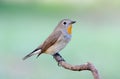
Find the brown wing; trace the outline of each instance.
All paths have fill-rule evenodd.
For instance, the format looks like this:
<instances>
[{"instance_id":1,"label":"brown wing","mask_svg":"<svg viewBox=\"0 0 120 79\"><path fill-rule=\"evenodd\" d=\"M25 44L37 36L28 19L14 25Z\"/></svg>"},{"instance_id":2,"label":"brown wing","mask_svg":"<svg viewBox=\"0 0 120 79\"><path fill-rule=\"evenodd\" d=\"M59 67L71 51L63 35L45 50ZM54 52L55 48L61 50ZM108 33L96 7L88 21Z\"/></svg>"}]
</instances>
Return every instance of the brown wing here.
<instances>
[{"instance_id":1,"label":"brown wing","mask_svg":"<svg viewBox=\"0 0 120 79\"><path fill-rule=\"evenodd\" d=\"M60 36L62 32L60 31L56 31L50 35L40 47L41 49L42 54L44 52L50 47L54 44L55 44L55 43L58 39Z\"/></svg>"},{"instance_id":2,"label":"brown wing","mask_svg":"<svg viewBox=\"0 0 120 79\"><path fill-rule=\"evenodd\" d=\"M41 52L38 52L40 53L36 56L39 57L39 55L46 51L48 48L54 44L55 44L55 43L58 39L60 36L62 32L60 31L56 31L50 35L45 41L45 42L33 51L29 54L24 57L23 60L27 59L27 58L32 56L34 52L39 51L37 50L41 50Z\"/></svg>"}]
</instances>

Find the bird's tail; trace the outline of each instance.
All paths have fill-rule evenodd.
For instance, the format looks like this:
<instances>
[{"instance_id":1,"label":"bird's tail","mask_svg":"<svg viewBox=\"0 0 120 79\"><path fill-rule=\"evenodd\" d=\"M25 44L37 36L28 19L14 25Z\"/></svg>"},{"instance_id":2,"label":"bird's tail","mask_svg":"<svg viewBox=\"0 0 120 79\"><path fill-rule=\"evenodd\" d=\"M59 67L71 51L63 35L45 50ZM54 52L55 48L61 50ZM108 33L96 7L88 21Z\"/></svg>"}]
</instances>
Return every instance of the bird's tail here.
<instances>
[{"instance_id":1,"label":"bird's tail","mask_svg":"<svg viewBox=\"0 0 120 79\"><path fill-rule=\"evenodd\" d=\"M37 54L40 55L41 53L41 49L35 49L35 50L24 57L23 60L24 60L32 56Z\"/></svg>"}]
</instances>

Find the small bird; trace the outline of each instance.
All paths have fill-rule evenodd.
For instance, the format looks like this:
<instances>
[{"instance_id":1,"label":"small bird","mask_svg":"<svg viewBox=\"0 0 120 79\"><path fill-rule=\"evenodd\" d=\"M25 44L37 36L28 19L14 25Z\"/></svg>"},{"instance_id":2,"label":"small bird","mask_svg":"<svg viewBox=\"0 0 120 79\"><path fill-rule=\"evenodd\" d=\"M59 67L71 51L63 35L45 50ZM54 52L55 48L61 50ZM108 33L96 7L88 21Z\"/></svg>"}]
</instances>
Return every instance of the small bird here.
<instances>
[{"instance_id":1,"label":"small bird","mask_svg":"<svg viewBox=\"0 0 120 79\"><path fill-rule=\"evenodd\" d=\"M37 54L37 57L43 53L44 53L48 54L53 55L60 52L69 42L71 39L72 34L71 36L72 32L72 24L73 24L77 21L73 21L69 19L64 19L60 21L57 26L45 41L33 51L24 57L23 60L24 60L32 56Z\"/></svg>"}]
</instances>

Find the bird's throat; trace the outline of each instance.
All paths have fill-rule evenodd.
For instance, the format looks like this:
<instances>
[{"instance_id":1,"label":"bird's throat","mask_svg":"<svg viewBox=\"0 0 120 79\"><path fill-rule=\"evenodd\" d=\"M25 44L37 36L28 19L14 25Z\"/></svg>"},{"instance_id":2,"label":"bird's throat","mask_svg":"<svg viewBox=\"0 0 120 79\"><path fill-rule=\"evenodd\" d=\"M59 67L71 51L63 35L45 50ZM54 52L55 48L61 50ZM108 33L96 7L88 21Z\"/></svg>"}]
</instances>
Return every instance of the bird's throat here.
<instances>
[{"instance_id":1,"label":"bird's throat","mask_svg":"<svg viewBox=\"0 0 120 79\"><path fill-rule=\"evenodd\" d=\"M72 34L72 24L70 24L67 29L68 34Z\"/></svg>"}]
</instances>

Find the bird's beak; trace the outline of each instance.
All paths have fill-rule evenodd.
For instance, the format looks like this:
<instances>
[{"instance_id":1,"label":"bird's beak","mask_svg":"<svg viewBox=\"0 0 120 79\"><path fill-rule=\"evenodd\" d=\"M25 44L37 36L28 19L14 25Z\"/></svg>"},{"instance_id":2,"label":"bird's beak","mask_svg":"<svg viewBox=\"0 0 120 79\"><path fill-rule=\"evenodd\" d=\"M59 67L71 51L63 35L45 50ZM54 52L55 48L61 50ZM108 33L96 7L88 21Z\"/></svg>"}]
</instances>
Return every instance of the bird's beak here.
<instances>
[{"instance_id":1,"label":"bird's beak","mask_svg":"<svg viewBox=\"0 0 120 79\"><path fill-rule=\"evenodd\" d=\"M71 25L72 24L76 23L76 21L71 21Z\"/></svg>"}]
</instances>

